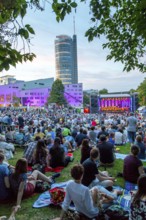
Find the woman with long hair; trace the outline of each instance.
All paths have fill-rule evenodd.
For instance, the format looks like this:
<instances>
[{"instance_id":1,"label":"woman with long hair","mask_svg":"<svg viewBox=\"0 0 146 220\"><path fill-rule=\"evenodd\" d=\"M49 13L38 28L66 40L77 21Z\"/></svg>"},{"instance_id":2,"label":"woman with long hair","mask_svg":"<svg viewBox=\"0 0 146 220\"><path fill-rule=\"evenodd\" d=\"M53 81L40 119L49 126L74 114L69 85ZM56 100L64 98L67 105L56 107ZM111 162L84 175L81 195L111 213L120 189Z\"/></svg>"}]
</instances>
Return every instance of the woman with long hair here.
<instances>
[{"instance_id":1,"label":"woman with long hair","mask_svg":"<svg viewBox=\"0 0 146 220\"><path fill-rule=\"evenodd\" d=\"M146 219L146 174L144 174L140 176L138 180L138 189L136 193L133 197L131 204L129 216L129 220L142 220Z\"/></svg>"},{"instance_id":2,"label":"woman with long hair","mask_svg":"<svg viewBox=\"0 0 146 220\"><path fill-rule=\"evenodd\" d=\"M36 146L36 148L34 152L33 159L34 163L33 161L34 166L35 164L39 164L43 166L44 166L44 167L49 165L49 160L48 158L49 152L46 145L44 140L40 139L42 140L39 140Z\"/></svg>"},{"instance_id":3,"label":"woman with long hair","mask_svg":"<svg viewBox=\"0 0 146 220\"><path fill-rule=\"evenodd\" d=\"M134 144L131 148L131 154L126 156L124 160L123 171L123 176L125 180L132 183L137 184L137 181L140 175L144 174L144 168L142 162L138 157L139 151L139 147L135 145Z\"/></svg>"},{"instance_id":4,"label":"woman with long hair","mask_svg":"<svg viewBox=\"0 0 146 220\"><path fill-rule=\"evenodd\" d=\"M67 166L70 161L70 159L67 155L66 157L64 149L61 145L61 141L59 137L56 137L54 141L54 145L53 146L50 150L49 155L50 153L50 166L54 168L60 166Z\"/></svg>"},{"instance_id":5,"label":"woman with long hair","mask_svg":"<svg viewBox=\"0 0 146 220\"><path fill-rule=\"evenodd\" d=\"M80 162L81 164L87 159L90 157L90 152L92 148L89 146L89 139L83 139L81 147L81 158Z\"/></svg>"},{"instance_id":6,"label":"woman with long hair","mask_svg":"<svg viewBox=\"0 0 146 220\"><path fill-rule=\"evenodd\" d=\"M22 158L18 160L16 164L14 173L11 174L9 178L10 183L10 187L12 191L14 196L17 198L16 209L17 211L20 207L21 201L23 197L28 197L32 195L34 193L37 180L41 180L46 182L48 183L52 183L52 177L48 177L43 174L37 170L33 171L31 175L27 175L27 160L24 158Z\"/></svg>"}]
</instances>

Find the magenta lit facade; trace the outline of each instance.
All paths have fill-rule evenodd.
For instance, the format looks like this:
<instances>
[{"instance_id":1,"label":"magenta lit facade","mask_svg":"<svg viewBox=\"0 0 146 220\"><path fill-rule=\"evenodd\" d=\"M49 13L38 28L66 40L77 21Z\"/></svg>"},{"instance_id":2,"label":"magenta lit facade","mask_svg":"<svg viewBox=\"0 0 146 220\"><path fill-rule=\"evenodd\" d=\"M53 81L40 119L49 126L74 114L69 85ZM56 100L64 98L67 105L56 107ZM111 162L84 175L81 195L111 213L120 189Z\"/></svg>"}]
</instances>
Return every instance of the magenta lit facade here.
<instances>
[{"instance_id":1,"label":"magenta lit facade","mask_svg":"<svg viewBox=\"0 0 146 220\"><path fill-rule=\"evenodd\" d=\"M20 98L20 102L22 105L23 106L28 106L26 105L37 107L43 107L46 103L51 91L51 88L40 88L26 89L22 88L22 84L20 83L17 83L13 84L9 84L1 86L0 87L0 106L8 106L13 103L13 97L15 96L19 98ZM76 84L64 85L65 88L64 95L67 101L70 106L79 108L82 107L83 103L83 91L82 84L80 83L78 84Z\"/></svg>"}]
</instances>

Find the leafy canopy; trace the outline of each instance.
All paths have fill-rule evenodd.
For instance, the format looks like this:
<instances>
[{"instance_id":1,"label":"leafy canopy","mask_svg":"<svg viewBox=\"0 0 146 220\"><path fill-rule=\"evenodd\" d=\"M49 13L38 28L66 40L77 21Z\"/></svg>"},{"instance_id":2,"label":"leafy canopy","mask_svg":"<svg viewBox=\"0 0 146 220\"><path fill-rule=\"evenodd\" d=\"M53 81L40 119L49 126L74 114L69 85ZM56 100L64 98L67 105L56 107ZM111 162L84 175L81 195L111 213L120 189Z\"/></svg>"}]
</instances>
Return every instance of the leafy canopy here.
<instances>
[{"instance_id":1,"label":"leafy canopy","mask_svg":"<svg viewBox=\"0 0 146 220\"><path fill-rule=\"evenodd\" d=\"M35 56L32 52L25 53L25 45L23 51L13 47L19 37L29 46L30 42L30 35L35 34L33 28L28 24L24 25L19 23L19 16L22 21L27 12L28 7L42 10L45 8L40 5L48 2L56 15L56 19L58 22L63 20L67 14L71 13L73 9L77 8L78 4L89 2L90 26L85 35L90 42L96 38L100 38L101 36L105 36L107 42L103 44L103 49L106 48L110 50L107 60L113 59L116 62L122 62L124 66L123 70L128 72L132 70L137 69L142 72L146 72L146 66L144 61L146 50L146 0L89 0L91 1L81 0L76 1L74 0L51 0L53 1L45 0L0 0L0 29L1 33L0 40L0 70L9 69L10 65L16 66L17 63L28 60L32 60Z\"/></svg>"},{"instance_id":2,"label":"leafy canopy","mask_svg":"<svg viewBox=\"0 0 146 220\"><path fill-rule=\"evenodd\" d=\"M27 9L29 6L33 6L37 7L36 2L38 1L34 0L29 1L23 0L1 0L0 3L0 34L1 32L0 39L0 71L5 70L9 70L9 69L11 65L15 67L16 67L16 64L20 62L21 64L24 60L24 62L28 60L32 61L35 56L35 54L31 53L30 50L30 36L35 34L35 33L32 27L28 24L23 24L23 19L27 13ZM18 47L20 43L20 40L23 46L19 50Z\"/></svg>"},{"instance_id":3,"label":"leafy canopy","mask_svg":"<svg viewBox=\"0 0 146 220\"><path fill-rule=\"evenodd\" d=\"M139 71L144 72L146 71L146 66L142 59L144 58L146 51L146 1L144 0L98 0L90 0L89 5L89 12L91 16L91 27L86 31L85 35L90 42L95 38L100 38L103 34L106 39L106 43L103 44L103 49L108 48L110 52L108 56L107 55L107 60L114 59L115 62L120 61L125 65L123 70L128 72L137 68ZM65 16L65 10L68 12L67 6L62 3L67 1L62 0L60 4L58 0L55 0L53 4L53 8L57 16L57 20L63 20ZM86 0L80 0L80 2L86 2ZM73 1L71 2L74 3L74 8L76 3ZM69 3L72 0L68 0Z\"/></svg>"},{"instance_id":4,"label":"leafy canopy","mask_svg":"<svg viewBox=\"0 0 146 220\"><path fill-rule=\"evenodd\" d=\"M99 90L99 94L108 94L108 90L106 88L102 88L104 89Z\"/></svg>"},{"instance_id":5,"label":"leafy canopy","mask_svg":"<svg viewBox=\"0 0 146 220\"><path fill-rule=\"evenodd\" d=\"M56 79L58 80L55 80L52 86L52 87L49 99L48 98L48 103L55 103L60 106L61 105L63 105L67 103L65 98L64 95L64 85L63 85L61 80L60 79Z\"/></svg>"},{"instance_id":6,"label":"leafy canopy","mask_svg":"<svg viewBox=\"0 0 146 220\"><path fill-rule=\"evenodd\" d=\"M140 102L141 105L146 105L146 78L145 78L142 83L138 86L137 90Z\"/></svg>"}]
</instances>

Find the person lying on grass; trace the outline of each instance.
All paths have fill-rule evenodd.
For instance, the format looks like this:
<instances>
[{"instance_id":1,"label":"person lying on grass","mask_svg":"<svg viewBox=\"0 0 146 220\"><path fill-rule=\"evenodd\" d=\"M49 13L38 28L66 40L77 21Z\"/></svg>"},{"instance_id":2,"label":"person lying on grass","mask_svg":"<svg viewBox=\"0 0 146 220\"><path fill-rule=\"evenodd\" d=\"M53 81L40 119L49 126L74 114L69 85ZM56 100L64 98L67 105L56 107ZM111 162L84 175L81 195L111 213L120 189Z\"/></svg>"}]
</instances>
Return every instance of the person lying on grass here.
<instances>
[{"instance_id":1,"label":"person lying on grass","mask_svg":"<svg viewBox=\"0 0 146 220\"><path fill-rule=\"evenodd\" d=\"M48 183L52 183L52 177L48 177L37 170L33 171L31 175L27 175L27 160L24 158L22 158L18 160L16 164L14 173L12 173L9 177L10 187L12 190L13 194L17 199L15 210L17 213L17 210L22 207L20 207L22 198L30 197L33 193L34 193L37 180L41 180Z\"/></svg>"}]
</instances>

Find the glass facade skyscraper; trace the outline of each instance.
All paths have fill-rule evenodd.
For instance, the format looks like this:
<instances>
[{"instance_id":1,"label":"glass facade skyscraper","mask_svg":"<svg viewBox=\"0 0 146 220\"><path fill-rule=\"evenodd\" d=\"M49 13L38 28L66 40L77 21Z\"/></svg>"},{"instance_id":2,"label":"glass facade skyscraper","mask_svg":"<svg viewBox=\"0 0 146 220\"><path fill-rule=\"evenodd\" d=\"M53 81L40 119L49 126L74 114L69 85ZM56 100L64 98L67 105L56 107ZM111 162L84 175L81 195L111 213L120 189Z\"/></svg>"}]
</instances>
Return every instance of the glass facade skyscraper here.
<instances>
[{"instance_id":1,"label":"glass facade skyscraper","mask_svg":"<svg viewBox=\"0 0 146 220\"><path fill-rule=\"evenodd\" d=\"M73 38L70 37L66 35L58 35L60 36L56 36L55 43L55 52L56 70L56 78L57 78L61 79L63 84L74 84L78 83L78 74L77 55L77 39L76 35L73 35Z\"/></svg>"}]
</instances>

